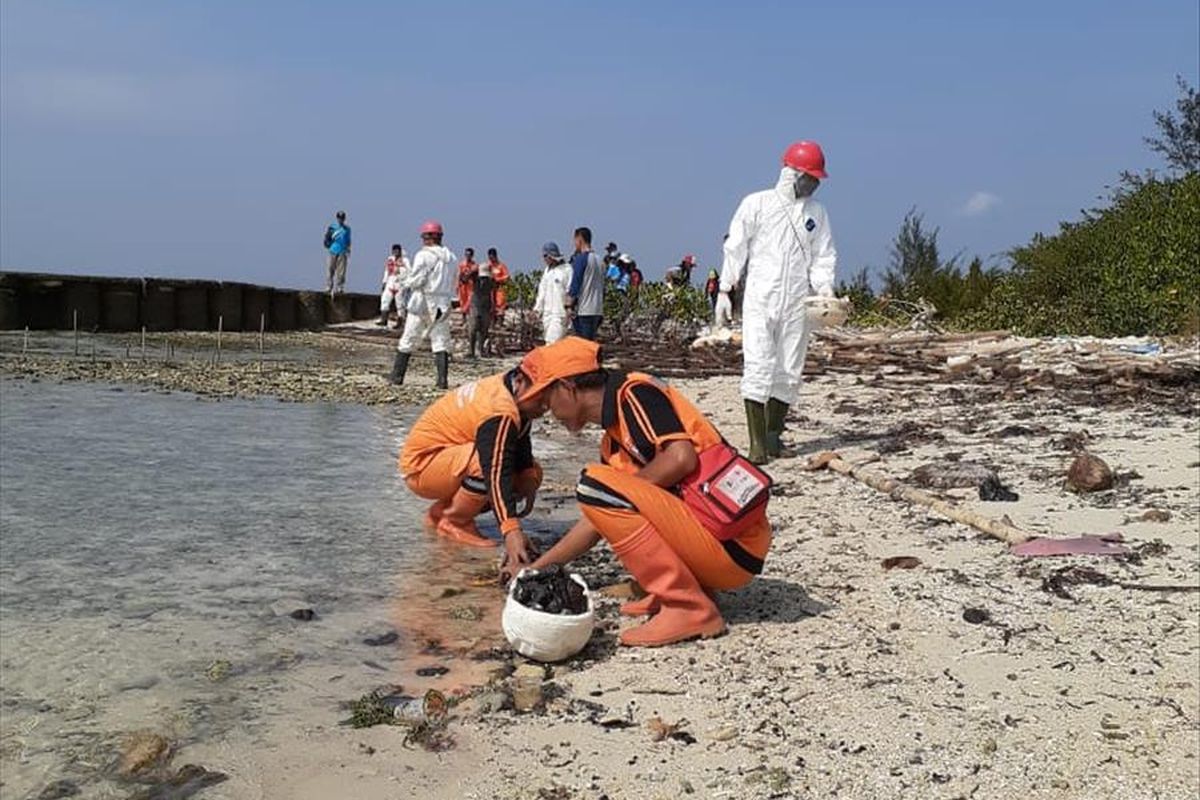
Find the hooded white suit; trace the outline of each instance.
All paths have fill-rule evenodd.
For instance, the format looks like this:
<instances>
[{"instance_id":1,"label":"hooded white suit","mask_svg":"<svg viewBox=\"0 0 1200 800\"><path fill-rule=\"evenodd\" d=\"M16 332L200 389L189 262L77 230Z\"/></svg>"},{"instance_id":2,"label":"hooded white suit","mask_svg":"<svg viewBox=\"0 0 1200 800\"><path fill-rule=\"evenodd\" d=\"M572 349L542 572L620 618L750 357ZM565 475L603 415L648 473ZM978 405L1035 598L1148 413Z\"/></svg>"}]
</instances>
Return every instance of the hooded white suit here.
<instances>
[{"instance_id":1,"label":"hooded white suit","mask_svg":"<svg viewBox=\"0 0 1200 800\"><path fill-rule=\"evenodd\" d=\"M724 292L743 285L743 342L744 368L740 391L745 399L764 404L772 397L790 406L798 397L808 340L804 298L812 295L833 296L836 252L825 208L810 197L797 199L793 188L798 172L783 166L775 188L746 195L733 216L725 246L720 288Z\"/></svg>"},{"instance_id":2,"label":"hooded white suit","mask_svg":"<svg viewBox=\"0 0 1200 800\"><path fill-rule=\"evenodd\" d=\"M545 268L540 281L533 310L541 317L545 343L550 344L563 338L566 334L567 318L567 311L564 305L572 276L571 267L567 262L560 261L554 266Z\"/></svg>"},{"instance_id":3,"label":"hooded white suit","mask_svg":"<svg viewBox=\"0 0 1200 800\"><path fill-rule=\"evenodd\" d=\"M453 252L441 245L428 245L422 247L415 256L402 285L411 291L407 305L408 312L398 349L402 353L409 353L418 342L428 333L433 353L449 352L451 344L449 311L454 288L457 258Z\"/></svg>"}]
</instances>

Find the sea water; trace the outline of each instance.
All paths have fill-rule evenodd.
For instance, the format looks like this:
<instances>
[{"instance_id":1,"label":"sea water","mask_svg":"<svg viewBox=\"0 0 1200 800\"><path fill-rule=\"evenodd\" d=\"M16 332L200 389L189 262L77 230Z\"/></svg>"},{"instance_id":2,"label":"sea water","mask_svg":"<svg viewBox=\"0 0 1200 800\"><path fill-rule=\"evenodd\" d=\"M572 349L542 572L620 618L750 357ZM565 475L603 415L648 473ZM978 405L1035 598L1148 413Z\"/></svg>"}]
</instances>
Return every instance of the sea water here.
<instances>
[{"instance_id":1,"label":"sea water","mask_svg":"<svg viewBox=\"0 0 1200 800\"><path fill-rule=\"evenodd\" d=\"M501 591L484 583L498 552L449 545L421 527L426 502L409 494L395 467L396 454L417 409L252 400L205 401L188 394L125 387L4 379L0 389L0 796L22 797L61 777L80 781L86 796L125 796L105 781L124 735L151 730L184 744L286 723L287 715L315 706L331 725L339 719L339 704L373 684L401 683L412 692L431 687L449 690L481 679L489 649L503 643L497 622ZM544 538L561 532L563 522L545 518L531 526ZM451 672L424 680L413 677L420 667L448 667ZM290 615L305 608L316 615L308 621Z\"/></svg>"}]
</instances>

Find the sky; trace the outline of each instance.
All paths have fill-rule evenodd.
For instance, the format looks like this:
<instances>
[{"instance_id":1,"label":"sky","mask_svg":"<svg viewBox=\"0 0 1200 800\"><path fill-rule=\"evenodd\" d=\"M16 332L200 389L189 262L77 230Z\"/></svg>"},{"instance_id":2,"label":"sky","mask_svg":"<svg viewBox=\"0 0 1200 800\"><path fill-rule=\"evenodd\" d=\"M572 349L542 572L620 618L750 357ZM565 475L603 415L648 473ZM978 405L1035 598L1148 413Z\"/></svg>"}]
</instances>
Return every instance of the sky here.
<instances>
[{"instance_id":1,"label":"sky","mask_svg":"<svg viewBox=\"0 0 1200 800\"><path fill-rule=\"evenodd\" d=\"M1121 171L1163 167L1141 140L1154 132L1152 111L1174 108L1177 73L1195 85L1200 61L1200 5L1195 0L1010 2L602 2L200 2L4 0L0 4L0 269L239 280L282 286L317 287L325 281L322 236L336 209L346 209L354 240L348 283L352 290L375 291L391 242L415 249L422 220L441 220L450 249L495 247L515 271L536 267L542 242L554 239L567 250L575 226L590 225L598 247L615 240L653 278L691 251L703 267L720 266L720 240L742 195L774 184L782 151L795 139L816 139L826 151L829 176L816 194L828 210L839 253L838 278L887 265L890 242L910 207L941 229L941 251L1003 264L1003 253L1093 206Z\"/></svg>"}]
</instances>

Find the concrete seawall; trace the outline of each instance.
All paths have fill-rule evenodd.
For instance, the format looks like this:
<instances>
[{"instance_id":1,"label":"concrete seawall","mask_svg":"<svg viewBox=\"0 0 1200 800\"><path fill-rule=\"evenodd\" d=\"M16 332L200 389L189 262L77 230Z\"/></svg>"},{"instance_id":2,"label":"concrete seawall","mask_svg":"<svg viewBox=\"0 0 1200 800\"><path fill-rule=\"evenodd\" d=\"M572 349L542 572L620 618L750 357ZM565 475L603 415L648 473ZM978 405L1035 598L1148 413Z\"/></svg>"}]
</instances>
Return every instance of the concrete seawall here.
<instances>
[{"instance_id":1,"label":"concrete seawall","mask_svg":"<svg viewBox=\"0 0 1200 800\"><path fill-rule=\"evenodd\" d=\"M149 331L192 330L217 330L219 323L224 331L257 331L262 323L268 331L316 329L328 324L370 318L378 314L379 296L370 294L345 294L333 299L323 292L275 288L235 282L153 278L121 278L16 272L0 272L0 329L71 330L76 323L81 330L132 331L145 327Z\"/></svg>"}]
</instances>

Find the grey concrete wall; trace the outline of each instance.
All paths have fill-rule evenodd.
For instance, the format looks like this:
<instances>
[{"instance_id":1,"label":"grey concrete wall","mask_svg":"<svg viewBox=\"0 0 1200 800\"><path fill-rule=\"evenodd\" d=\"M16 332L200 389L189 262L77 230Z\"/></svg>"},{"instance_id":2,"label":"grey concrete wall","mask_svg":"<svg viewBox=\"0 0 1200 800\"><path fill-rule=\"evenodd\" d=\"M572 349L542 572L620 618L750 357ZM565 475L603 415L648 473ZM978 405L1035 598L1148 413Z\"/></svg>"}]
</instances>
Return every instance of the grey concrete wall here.
<instances>
[{"instance_id":1,"label":"grey concrete wall","mask_svg":"<svg viewBox=\"0 0 1200 800\"><path fill-rule=\"evenodd\" d=\"M81 330L125 331L138 330L143 326L152 331L185 330L216 330L219 322L225 331L257 331L262 323L270 332L319 328L327 323L371 318L378 313L378 296L367 294L346 294L331 300L325 293L260 286L233 282L155 278L117 278L0 271L0 329L71 330L76 323Z\"/></svg>"}]
</instances>

